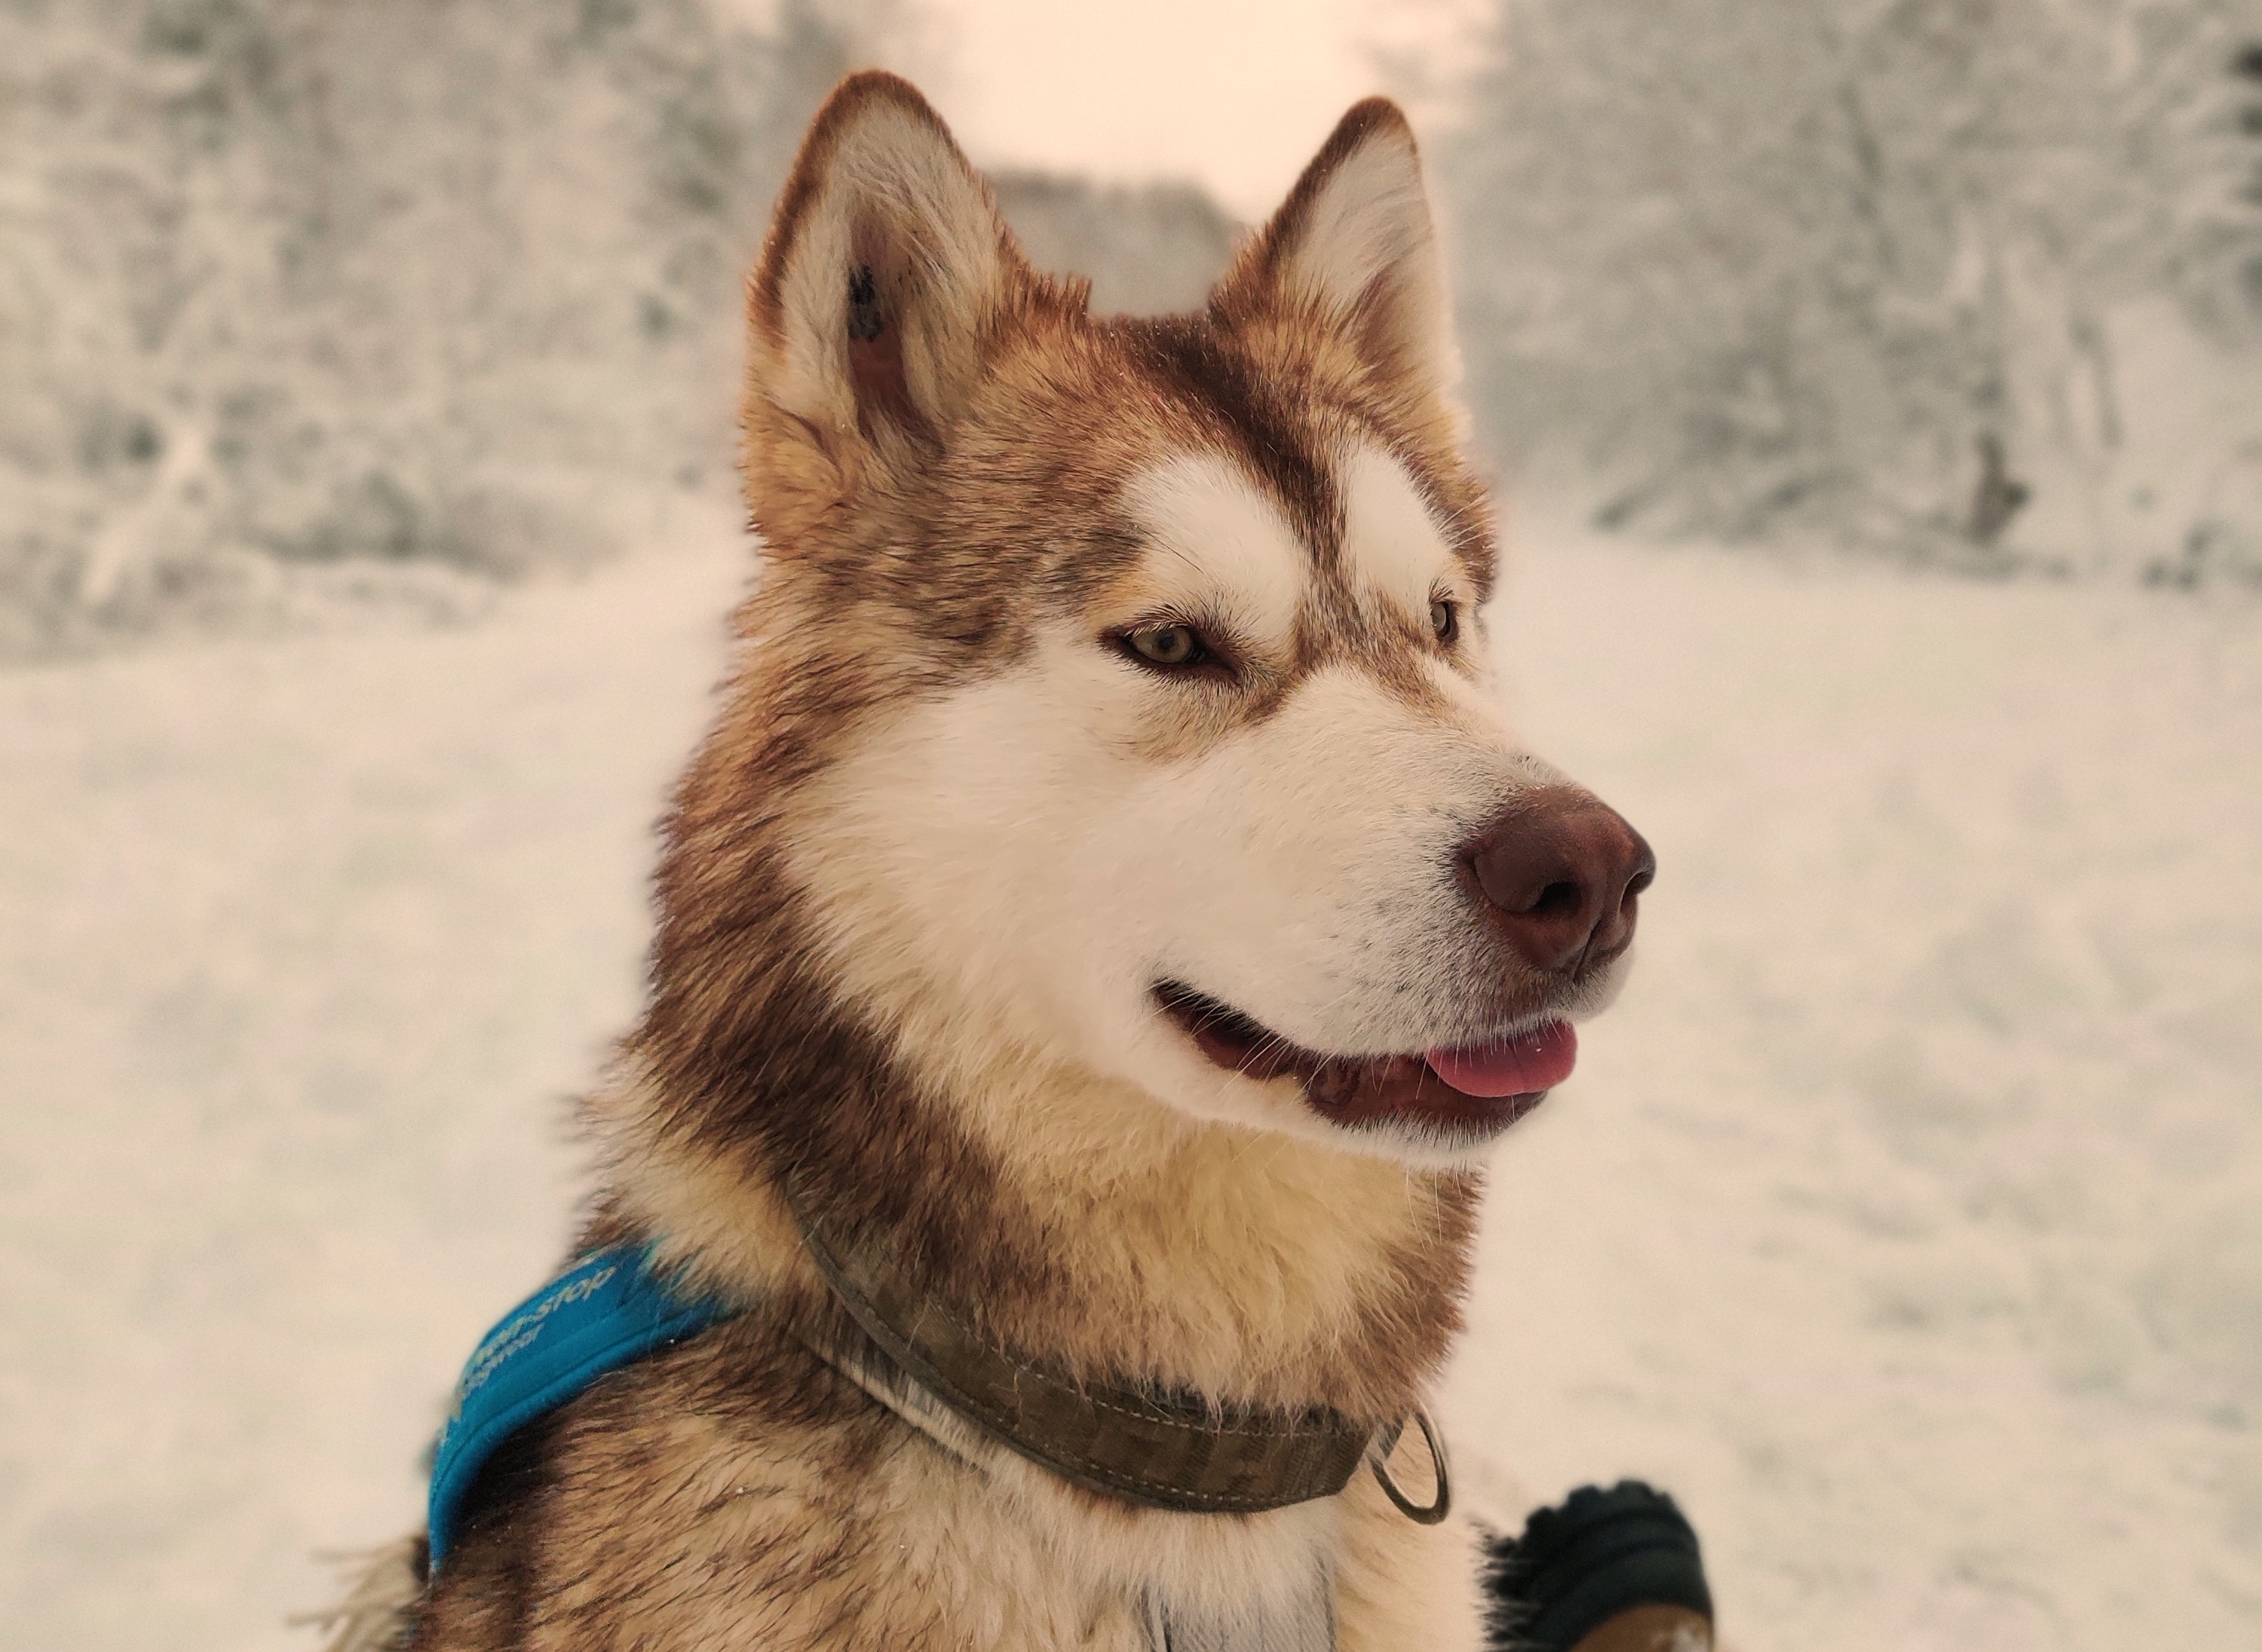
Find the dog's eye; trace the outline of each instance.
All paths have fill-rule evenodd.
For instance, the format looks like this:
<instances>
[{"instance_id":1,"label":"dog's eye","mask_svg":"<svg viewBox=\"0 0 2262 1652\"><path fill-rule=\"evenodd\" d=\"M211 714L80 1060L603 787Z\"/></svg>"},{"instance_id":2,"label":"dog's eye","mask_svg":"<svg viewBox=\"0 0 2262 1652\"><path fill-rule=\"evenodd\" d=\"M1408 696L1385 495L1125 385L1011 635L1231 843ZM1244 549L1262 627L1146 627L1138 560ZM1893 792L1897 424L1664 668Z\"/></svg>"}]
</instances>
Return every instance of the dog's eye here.
<instances>
[{"instance_id":1,"label":"dog's eye","mask_svg":"<svg viewBox=\"0 0 2262 1652\"><path fill-rule=\"evenodd\" d=\"M1457 638L1459 630L1458 604L1450 599L1436 598L1430 603L1430 618L1433 632L1440 643L1450 646Z\"/></svg>"},{"instance_id":2,"label":"dog's eye","mask_svg":"<svg viewBox=\"0 0 2262 1652\"><path fill-rule=\"evenodd\" d=\"M1123 643L1143 661L1163 667L1184 667L1202 664L1211 653L1199 634L1187 624L1165 623L1136 628L1124 634Z\"/></svg>"}]
</instances>

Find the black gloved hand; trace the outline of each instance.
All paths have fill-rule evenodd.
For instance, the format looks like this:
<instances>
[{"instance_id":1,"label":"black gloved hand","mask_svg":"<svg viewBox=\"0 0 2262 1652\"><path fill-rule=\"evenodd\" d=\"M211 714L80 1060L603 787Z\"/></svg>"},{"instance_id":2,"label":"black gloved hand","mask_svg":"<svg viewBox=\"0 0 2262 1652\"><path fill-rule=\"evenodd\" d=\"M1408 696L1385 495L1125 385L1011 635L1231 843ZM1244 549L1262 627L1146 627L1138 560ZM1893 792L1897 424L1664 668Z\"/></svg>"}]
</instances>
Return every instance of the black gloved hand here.
<instances>
[{"instance_id":1,"label":"black gloved hand","mask_svg":"<svg viewBox=\"0 0 2262 1652\"><path fill-rule=\"evenodd\" d=\"M1711 1646L1712 1603L1695 1532L1671 1497L1639 1482L1624 1481L1608 1490L1589 1486L1575 1490L1560 1504L1532 1512L1520 1538L1496 1537L1489 1542L1485 1579L1491 1597L1493 1645L1524 1652L1699 1652Z\"/></svg>"}]
</instances>

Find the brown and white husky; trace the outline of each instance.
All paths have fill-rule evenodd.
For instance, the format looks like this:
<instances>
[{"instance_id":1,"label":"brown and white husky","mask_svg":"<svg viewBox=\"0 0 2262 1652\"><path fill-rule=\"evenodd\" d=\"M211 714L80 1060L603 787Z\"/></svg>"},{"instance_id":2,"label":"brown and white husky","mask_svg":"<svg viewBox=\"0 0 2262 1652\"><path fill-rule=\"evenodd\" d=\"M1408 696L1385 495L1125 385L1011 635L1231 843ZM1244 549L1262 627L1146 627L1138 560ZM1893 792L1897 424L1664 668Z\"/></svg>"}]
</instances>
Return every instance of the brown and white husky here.
<instances>
[{"instance_id":1,"label":"brown and white husky","mask_svg":"<svg viewBox=\"0 0 2262 1652\"><path fill-rule=\"evenodd\" d=\"M1033 271L943 122L904 81L864 73L839 87L807 133L751 284L743 470L762 559L721 711L667 818L649 1008L586 1116L605 1165L587 1244L637 1244L737 1316L602 1382L515 1439L486 1477L457 1546L385 1633L416 1648L1106 1648L1287 1644L1446 1652L1485 1643L1476 1536L1459 1519L1416 1525L1364 1470L1332 1494L1258 1509L1164 1507L1092 1489L942 1409L926 1419L869 1374L864 1331L812 1253L810 1227L842 1236L973 1344L1070 1392L1150 1394L1229 1417L1351 1418L1414 1503L1432 1489L1416 1415L1456 1335L1485 1149L1571 1067L1571 1022L1604 1006L1624 970L1650 855L1624 821L1523 747L1491 692L1495 543L1483 491L1466 459L1444 272L1408 122L1386 101L1355 106L1197 315L1095 318L1083 285Z\"/></svg>"}]
</instances>

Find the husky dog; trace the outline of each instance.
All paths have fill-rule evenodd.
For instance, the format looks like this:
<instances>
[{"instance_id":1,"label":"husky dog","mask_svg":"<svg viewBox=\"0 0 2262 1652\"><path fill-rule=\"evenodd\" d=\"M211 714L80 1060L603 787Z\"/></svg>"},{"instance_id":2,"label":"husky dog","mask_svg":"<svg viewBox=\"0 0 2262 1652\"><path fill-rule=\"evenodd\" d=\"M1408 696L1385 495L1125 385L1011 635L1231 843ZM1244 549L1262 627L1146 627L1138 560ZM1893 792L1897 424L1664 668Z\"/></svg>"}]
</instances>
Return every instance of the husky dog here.
<instances>
[{"instance_id":1,"label":"husky dog","mask_svg":"<svg viewBox=\"0 0 2262 1652\"><path fill-rule=\"evenodd\" d=\"M1604 1006L1624 970L1650 853L1623 819L1522 747L1490 692L1494 534L1463 444L1444 278L1410 128L1387 101L1355 106L1194 316L1094 318L1083 284L1034 271L942 121L904 80L872 72L844 82L806 135L751 284L743 471L763 559L720 711L667 817L649 1007L586 1117L605 1165L586 1247L634 1245L728 1317L603 1380L515 1437L484 1473L459 1536L389 1634L429 1652L540 1648L1480 1647L1487 1634L1475 1533L1457 1517L1422 1525L1400 1511L1444 1499L1422 1403L1457 1332L1485 1148L1571 1068L1574 1021ZM1100 1429L1178 1417L1192 1456L1099 1471L946 1400L961 1354ZM1352 1440L1323 1495L1247 1496L1202 1479L1213 1452L1318 1418L1311 1440Z\"/></svg>"}]
</instances>

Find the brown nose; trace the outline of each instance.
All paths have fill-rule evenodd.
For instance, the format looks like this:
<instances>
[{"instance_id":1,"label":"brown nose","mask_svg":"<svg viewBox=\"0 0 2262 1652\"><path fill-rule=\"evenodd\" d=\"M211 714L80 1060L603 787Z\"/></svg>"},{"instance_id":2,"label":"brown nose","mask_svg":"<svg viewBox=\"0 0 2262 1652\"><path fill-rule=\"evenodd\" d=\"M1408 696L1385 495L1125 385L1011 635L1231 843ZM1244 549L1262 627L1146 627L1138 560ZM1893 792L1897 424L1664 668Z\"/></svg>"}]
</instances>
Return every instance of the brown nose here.
<instances>
[{"instance_id":1,"label":"brown nose","mask_svg":"<svg viewBox=\"0 0 2262 1652\"><path fill-rule=\"evenodd\" d=\"M1522 797L1480 834L1464 853L1464 863L1496 926L1519 956L1536 968L1552 971L1581 971L1622 953L1634 934L1639 895L1653 880L1656 861L1648 845L1621 816L1585 790L1560 786Z\"/></svg>"}]
</instances>

